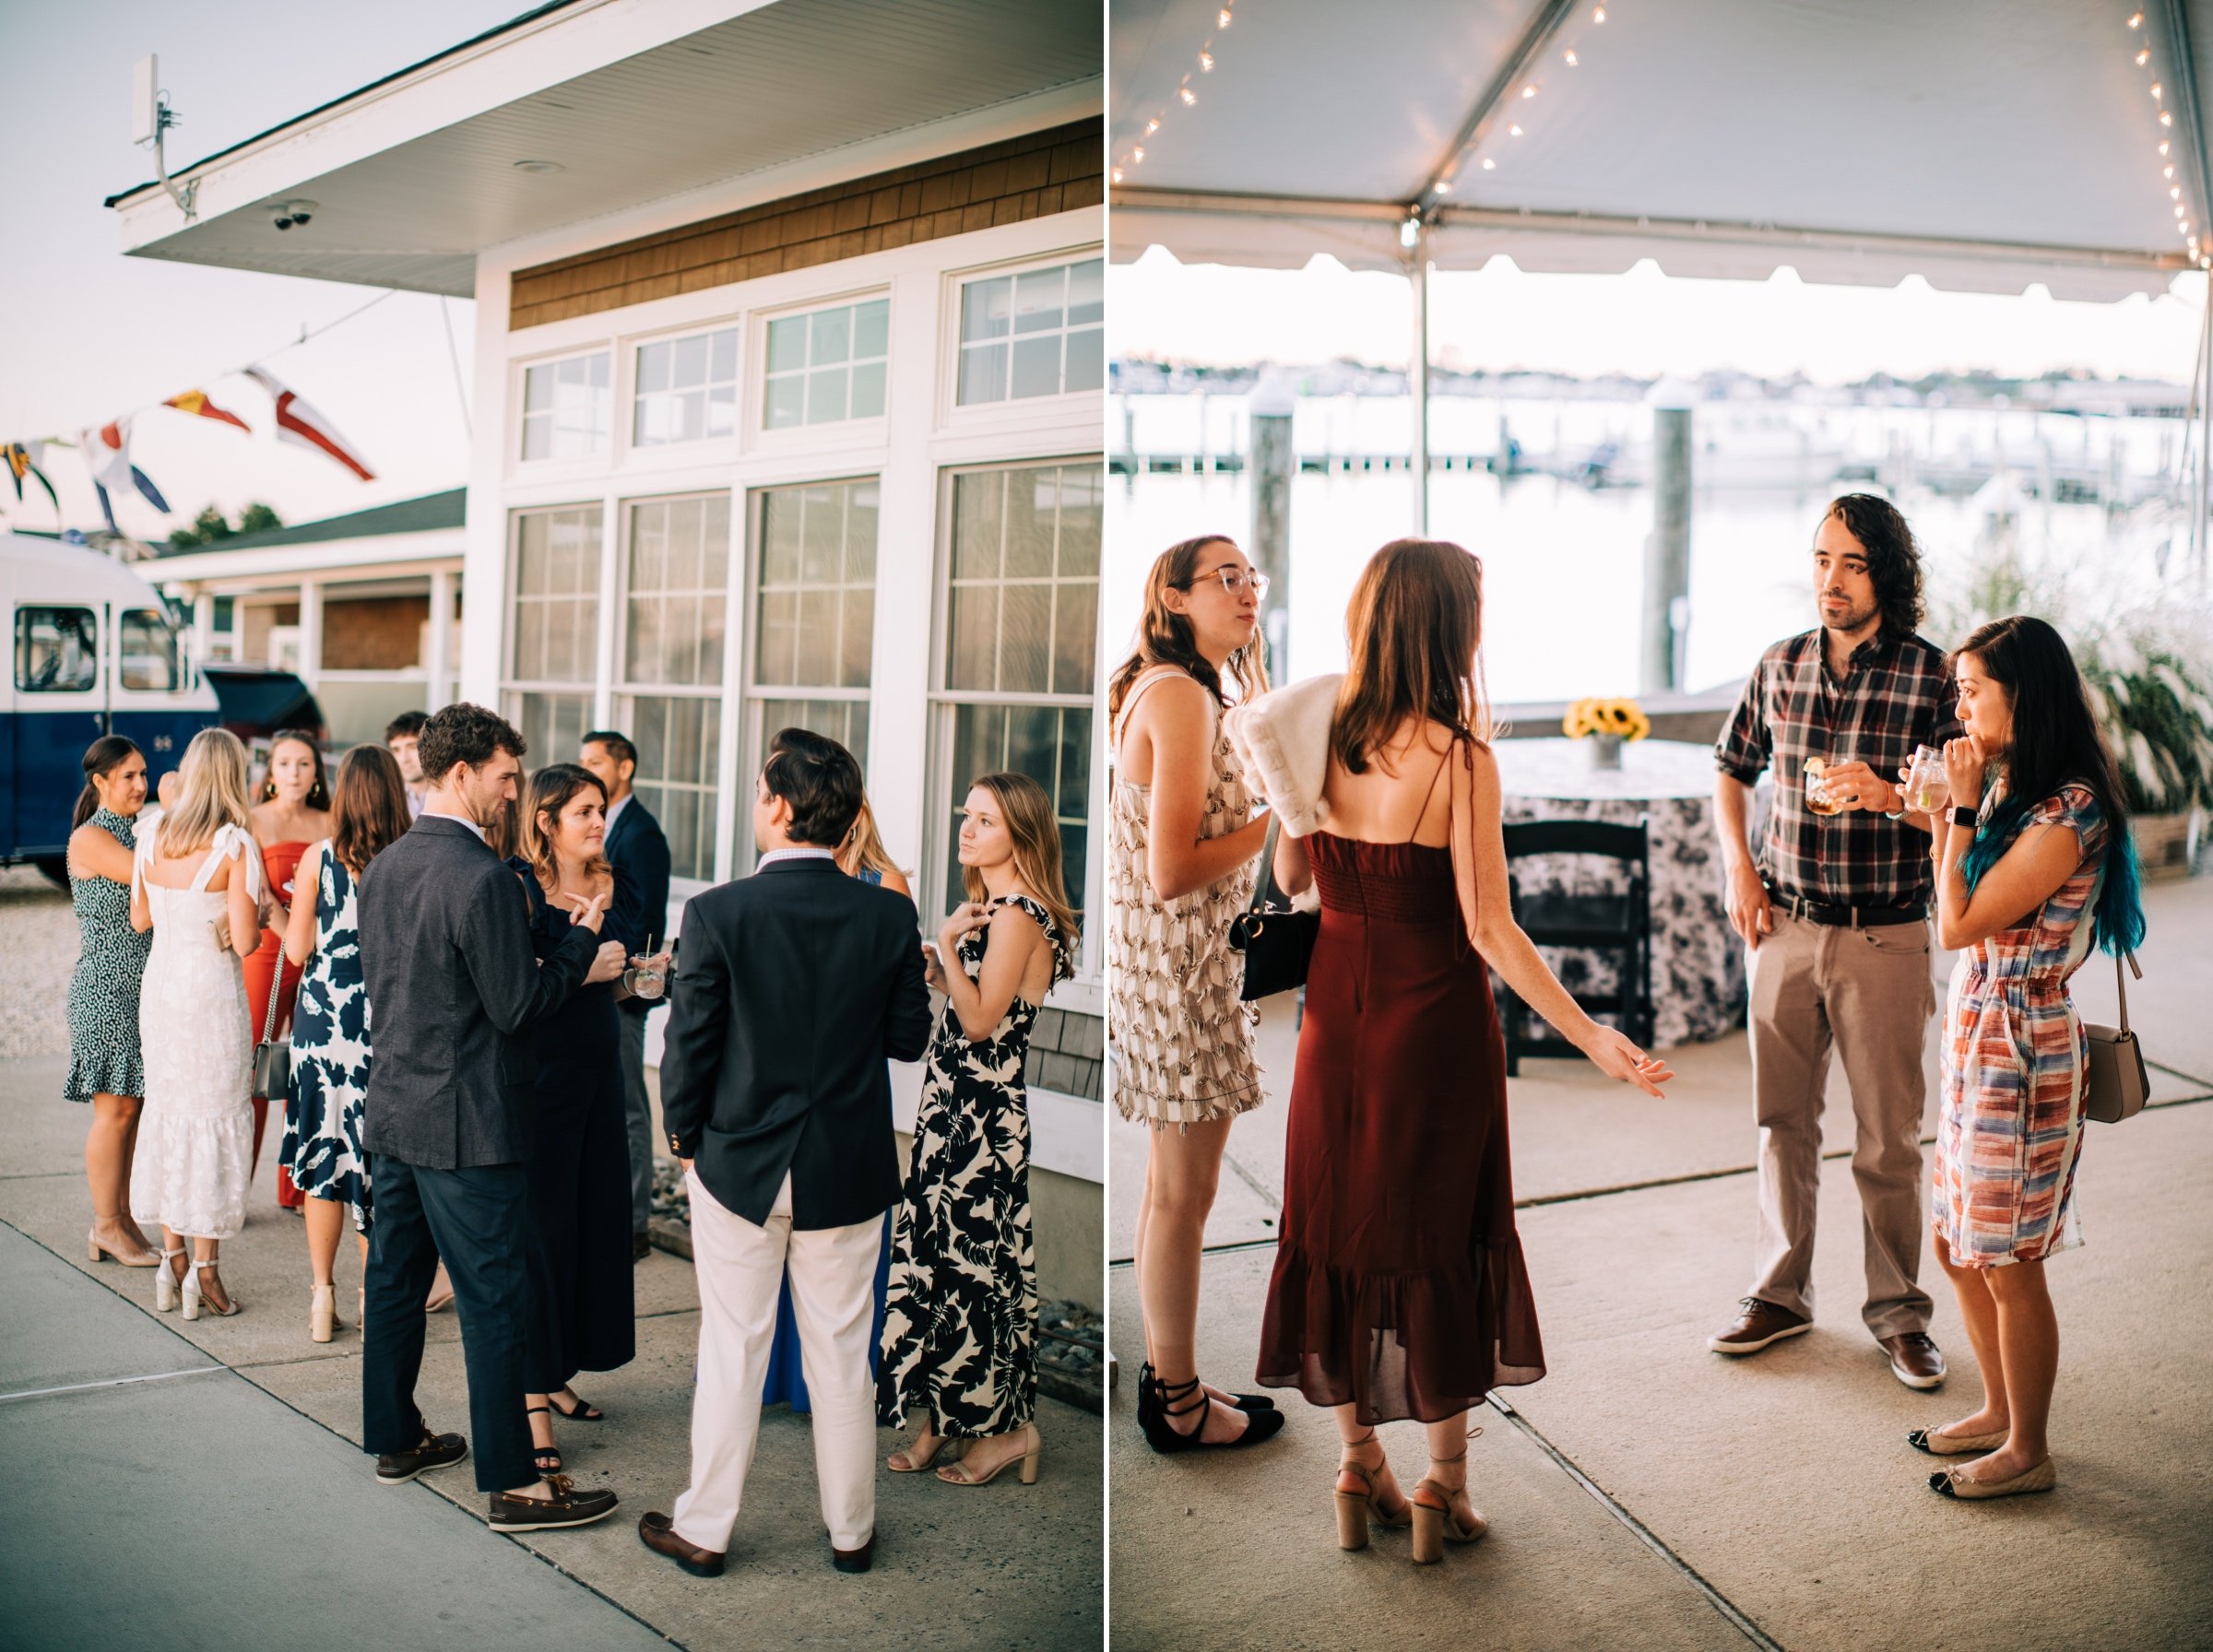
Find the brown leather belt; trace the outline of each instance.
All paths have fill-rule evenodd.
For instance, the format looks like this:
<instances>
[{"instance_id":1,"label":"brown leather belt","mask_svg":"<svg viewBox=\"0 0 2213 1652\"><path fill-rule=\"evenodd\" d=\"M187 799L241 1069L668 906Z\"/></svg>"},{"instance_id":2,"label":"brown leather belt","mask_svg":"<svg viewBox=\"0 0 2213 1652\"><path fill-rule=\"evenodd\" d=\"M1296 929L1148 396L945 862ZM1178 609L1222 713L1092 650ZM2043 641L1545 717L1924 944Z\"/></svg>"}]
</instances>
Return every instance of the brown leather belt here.
<instances>
[{"instance_id":1,"label":"brown leather belt","mask_svg":"<svg viewBox=\"0 0 2213 1652\"><path fill-rule=\"evenodd\" d=\"M1886 907L1835 905L1814 902L1769 888L1770 904L1800 920L1828 926L1866 927L1896 926L1927 921L1926 907Z\"/></svg>"}]
</instances>

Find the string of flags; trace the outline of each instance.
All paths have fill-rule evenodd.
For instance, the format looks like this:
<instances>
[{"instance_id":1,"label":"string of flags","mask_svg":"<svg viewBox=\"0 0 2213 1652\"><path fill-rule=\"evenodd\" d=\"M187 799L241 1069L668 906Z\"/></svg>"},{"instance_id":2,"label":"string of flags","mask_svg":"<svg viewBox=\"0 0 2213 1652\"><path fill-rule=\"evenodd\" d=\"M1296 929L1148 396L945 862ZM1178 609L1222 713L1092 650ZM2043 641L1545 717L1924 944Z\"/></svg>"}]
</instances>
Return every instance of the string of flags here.
<instances>
[{"instance_id":1,"label":"string of flags","mask_svg":"<svg viewBox=\"0 0 2213 1652\"><path fill-rule=\"evenodd\" d=\"M153 480L131 460L130 449L134 415L124 416L100 427L82 431L75 442L59 436L0 442L0 464L19 504L25 497L25 478L36 481L60 513L58 495L45 470L48 448L76 448L82 456L110 530L119 532L112 502L114 494L134 491L158 511L167 515L172 508ZM329 419L260 365L242 371L271 398L277 441L320 453L366 482L375 475ZM157 406L233 427L249 435L253 428L238 414L214 402L204 389L194 388L167 398Z\"/></svg>"}]
</instances>

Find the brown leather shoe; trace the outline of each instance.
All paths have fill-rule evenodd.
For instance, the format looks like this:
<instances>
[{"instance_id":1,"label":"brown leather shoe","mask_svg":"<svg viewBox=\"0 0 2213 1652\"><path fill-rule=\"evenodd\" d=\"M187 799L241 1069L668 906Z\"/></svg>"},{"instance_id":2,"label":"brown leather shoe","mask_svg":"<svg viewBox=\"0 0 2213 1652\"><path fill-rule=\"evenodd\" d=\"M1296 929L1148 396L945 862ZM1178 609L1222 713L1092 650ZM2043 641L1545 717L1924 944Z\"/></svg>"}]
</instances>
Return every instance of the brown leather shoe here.
<instances>
[{"instance_id":1,"label":"brown leather shoe","mask_svg":"<svg viewBox=\"0 0 2213 1652\"><path fill-rule=\"evenodd\" d=\"M870 1537L858 1550L841 1550L832 1544L833 1567L841 1572L857 1574L868 1572L871 1567L875 1536L872 1531Z\"/></svg>"},{"instance_id":2,"label":"brown leather shoe","mask_svg":"<svg viewBox=\"0 0 2213 1652\"><path fill-rule=\"evenodd\" d=\"M695 1576L713 1577L721 1575L725 1570L726 1553L699 1548L674 1532L670 1515L649 1511L639 1518L638 1530L641 1540L647 1548L673 1561L684 1571Z\"/></svg>"},{"instance_id":3,"label":"brown leather shoe","mask_svg":"<svg viewBox=\"0 0 2213 1652\"><path fill-rule=\"evenodd\" d=\"M619 1500L614 1492L602 1490L578 1491L568 1475L550 1474L542 1477L551 1494L542 1499L500 1493L490 1494L488 1524L496 1531L523 1532L588 1525L613 1513Z\"/></svg>"},{"instance_id":4,"label":"brown leather shoe","mask_svg":"<svg viewBox=\"0 0 2213 1652\"><path fill-rule=\"evenodd\" d=\"M632 1258L634 1263L645 1259L651 1253L653 1246L650 1232L634 1232L632 1240Z\"/></svg>"},{"instance_id":5,"label":"brown leather shoe","mask_svg":"<svg viewBox=\"0 0 2213 1652\"><path fill-rule=\"evenodd\" d=\"M1939 1350L1926 1333L1907 1333L1901 1335L1878 1339L1879 1345L1888 1355L1893 1375L1905 1386L1919 1390L1932 1389L1940 1386L1946 1375L1945 1361Z\"/></svg>"},{"instance_id":6,"label":"brown leather shoe","mask_svg":"<svg viewBox=\"0 0 2213 1652\"><path fill-rule=\"evenodd\" d=\"M1811 1320L1754 1296L1740 1299L1740 1315L1720 1332L1709 1338L1706 1344L1711 1351L1734 1356L1746 1355L1763 1350L1775 1341L1808 1331Z\"/></svg>"},{"instance_id":7,"label":"brown leather shoe","mask_svg":"<svg viewBox=\"0 0 2213 1652\"><path fill-rule=\"evenodd\" d=\"M376 1477L380 1484L396 1485L409 1482L420 1474L456 1464L468 1456L465 1437L457 1433L433 1434L426 1429L423 1440L416 1446L398 1453L380 1454L377 1459Z\"/></svg>"}]
</instances>

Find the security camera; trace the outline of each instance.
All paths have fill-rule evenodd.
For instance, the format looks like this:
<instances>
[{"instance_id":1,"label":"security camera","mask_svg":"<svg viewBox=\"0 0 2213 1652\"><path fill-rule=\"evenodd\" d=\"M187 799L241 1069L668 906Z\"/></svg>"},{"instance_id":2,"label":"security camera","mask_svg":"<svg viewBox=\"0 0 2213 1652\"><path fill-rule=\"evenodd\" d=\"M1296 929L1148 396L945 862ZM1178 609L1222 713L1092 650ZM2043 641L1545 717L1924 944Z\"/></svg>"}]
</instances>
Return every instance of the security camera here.
<instances>
[{"instance_id":1,"label":"security camera","mask_svg":"<svg viewBox=\"0 0 2213 1652\"><path fill-rule=\"evenodd\" d=\"M312 201L296 200L274 205L269 208L273 227L281 232L295 227L303 227L310 223L318 205Z\"/></svg>"}]
</instances>

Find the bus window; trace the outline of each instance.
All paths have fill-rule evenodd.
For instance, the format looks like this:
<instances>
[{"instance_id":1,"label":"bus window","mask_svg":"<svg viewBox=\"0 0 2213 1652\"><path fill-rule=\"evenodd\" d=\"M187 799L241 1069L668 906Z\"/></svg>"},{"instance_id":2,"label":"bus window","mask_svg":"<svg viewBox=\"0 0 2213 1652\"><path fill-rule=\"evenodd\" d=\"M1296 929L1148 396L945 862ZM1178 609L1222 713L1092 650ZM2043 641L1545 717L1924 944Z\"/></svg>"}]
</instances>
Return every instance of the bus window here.
<instances>
[{"instance_id":1,"label":"bus window","mask_svg":"<svg viewBox=\"0 0 2213 1652\"><path fill-rule=\"evenodd\" d=\"M127 690L172 692L183 687L183 674L179 653L179 638L164 615L153 610L124 611L120 620L121 687Z\"/></svg>"},{"instance_id":2,"label":"bus window","mask_svg":"<svg viewBox=\"0 0 2213 1652\"><path fill-rule=\"evenodd\" d=\"M83 608L28 607L17 610L15 686L20 692L75 692L94 690L98 685L95 614Z\"/></svg>"}]
</instances>

